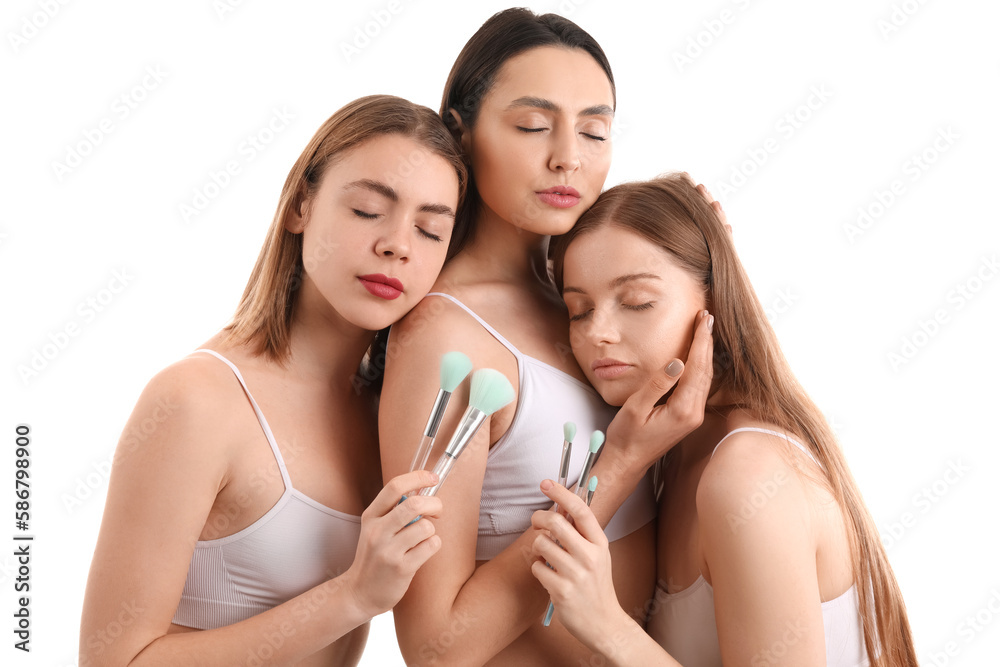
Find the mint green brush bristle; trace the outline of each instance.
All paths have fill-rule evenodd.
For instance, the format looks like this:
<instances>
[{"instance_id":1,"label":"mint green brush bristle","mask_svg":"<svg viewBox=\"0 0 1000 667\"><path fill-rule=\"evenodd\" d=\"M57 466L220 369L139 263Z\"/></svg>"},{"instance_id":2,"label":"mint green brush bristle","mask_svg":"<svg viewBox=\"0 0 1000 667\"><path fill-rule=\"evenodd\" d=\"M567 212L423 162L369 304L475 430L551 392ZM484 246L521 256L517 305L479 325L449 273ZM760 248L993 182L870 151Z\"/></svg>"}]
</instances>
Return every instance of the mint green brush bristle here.
<instances>
[{"instance_id":1,"label":"mint green brush bristle","mask_svg":"<svg viewBox=\"0 0 1000 667\"><path fill-rule=\"evenodd\" d=\"M582 497L585 495L585 486L592 467L597 458L597 454L605 439L604 433L598 430L593 432L590 439L590 444L589 451L585 459L583 468L577 482L576 493Z\"/></svg>"},{"instance_id":2,"label":"mint green brush bristle","mask_svg":"<svg viewBox=\"0 0 1000 667\"><path fill-rule=\"evenodd\" d=\"M493 369L485 368L477 371L472 375L470 393L469 406L477 409L486 414L490 415L512 402L516 396L512 385L504 374Z\"/></svg>"},{"instance_id":3,"label":"mint green brush bristle","mask_svg":"<svg viewBox=\"0 0 1000 667\"><path fill-rule=\"evenodd\" d=\"M588 491L591 493L595 492L598 484L598 480L597 476L592 476L589 481L588 486Z\"/></svg>"},{"instance_id":4,"label":"mint green brush bristle","mask_svg":"<svg viewBox=\"0 0 1000 667\"><path fill-rule=\"evenodd\" d=\"M598 430L593 432L591 436L590 443L590 452L594 453L596 454L598 450L605 441L605 437L604 433Z\"/></svg>"},{"instance_id":5,"label":"mint green brush bristle","mask_svg":"<svg viewBox=\"0 0 1000 667\"><path fill-rule=\"evenodd\" d=\"M437 485L421 489L420 495L435 495L450 473L456 460L488 417L514 400L515 390L505 375L493 369L484 368L473 373L471 381L469 404L445 451L441 456L433 471L438 474L439 480Z\"/></svg>"},{"instance_id":6,"label":"mint green brush bristle","mask_svg":"<svg viewBox=\"0 0 1000 667\"><path fill-rule=\"evenodd\" d=\"M443 355L441 362L440 373L440 379L441 389L450 393L454 392L457 387L472 370L472 362L466 355L458 351L452 351Z\"/></svg>"},{"instance_id":7,"label":"mint green brush bristle","mask_svg":"<svg viewBox=\"0 0 1000 667\"><path fill-rule=\"evenodd\" d=\"M577 431L575 423L571 422L566 422L563 427L564 435L564 441L572 443L574 439Z\"/></svg>"}]
</instances>

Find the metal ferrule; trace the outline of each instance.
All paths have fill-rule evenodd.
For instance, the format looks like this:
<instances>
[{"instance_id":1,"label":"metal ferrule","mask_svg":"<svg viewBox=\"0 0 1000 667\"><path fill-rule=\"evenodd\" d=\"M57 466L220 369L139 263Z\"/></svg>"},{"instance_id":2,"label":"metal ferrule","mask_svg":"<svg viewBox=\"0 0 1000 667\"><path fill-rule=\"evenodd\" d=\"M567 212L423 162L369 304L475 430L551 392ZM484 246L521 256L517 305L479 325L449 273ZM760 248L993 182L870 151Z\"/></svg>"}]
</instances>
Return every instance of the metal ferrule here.
<instances>
[{"instance_id":1,"label":"metal ferrule","mask_svg":"<svg viewBox=\"0 0 1000 667\"><path fill-rule=\"evenodd\" d=\"M439 390L423 434L434 439L439 428L449 400L452 393L440 388Z\"/></svg>"},{"instance_id":2,"label":"metal ferrule","mask_svg":"<svg viewBox=\"0 0 1000 667\"><path fill-rule=\"evenodd\" d=\"M571 443L567 441L564 441L562 452L561 465L560 464L559 478L564 482L568 478L569 470L571 447Z\"/></svg>"},{"instance_id":3,"label":"metal ferrule","mask_svg":"<svg viewBox=\"0 0 1000 667\"><path fill-rule=\"evenodd\" d=\"M579 492L587 492L587 485L591 469L596 459L597 454L589 451L585 460L584 465L577 483L577 488Z\"/></svg>"},{"instance_id":4,"label":"metal ferrule","mask_svg":"<svg viewBox=\"0 0 1000 667\"><path fill-rule=\"evenodd\" d=\"M456 428L448 445L445 454L453 458L457 458L468 444L486 419L488 415L477 408L469 406L466 411L460 423Z\"/></svg>"}]
</instances>

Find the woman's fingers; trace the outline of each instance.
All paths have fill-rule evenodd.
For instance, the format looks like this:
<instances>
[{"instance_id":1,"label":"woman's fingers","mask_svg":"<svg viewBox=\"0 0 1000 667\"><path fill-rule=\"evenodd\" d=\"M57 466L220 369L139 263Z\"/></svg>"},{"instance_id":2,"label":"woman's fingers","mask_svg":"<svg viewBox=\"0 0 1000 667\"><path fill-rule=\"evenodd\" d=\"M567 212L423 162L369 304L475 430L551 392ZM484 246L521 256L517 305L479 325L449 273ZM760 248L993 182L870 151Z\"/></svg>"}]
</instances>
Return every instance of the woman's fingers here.
<instances>
[{"instance_id":1,"label":"woman's fingers","mask_svg":"<svg viewBox=\"0 0 1000 667\"><path fill-rule=\"evenodd\" d=\"M687 361L677 387L668 402L669 410L674 418L693 426L692 430L700 425L703 419L705 404L709 396L713 374L713 344L712 329L715 318L705 310L699 314Z\"/></svg>"},{"instance_id":2,"label":"woman's fingers","mask_svg":"<svg viewBox=\"0 0 1000 667\"><path fill-rule=\"evenodd\" d=\"M390 480L384 487L364 512L362 517L383 516L389 513L399 502L403 495L412 490L435 485L439 479L435 473L424 470L419 470L400 475Z\"/></svg>"},{"instance_id":3,"label":"woman's fingers","mask_svg":"<svg viewBox=\"0 0 1000 667\"><path fill-rule=\"evenodd\" d=\"M558 524L560 531L564 532L563 525L578 533L586 540L596 544L601 544L606 541L605 535L598 521L583 499L564 487L549 480L544 480L539 487L543 493L558 504L561 510L572 519L573 525L561 517L562 523ZM585 486L589 480L580 480L581 484ZM543 517L539 517L542 522L547 520ZM561 536L555 536L561 541Z\"/></svg>"},{"instance_id":4,"label":"woman's fingers","mask_svg":"<svg viewBox=\"0 0 1000 667\"><path fill-rule=\"evenodd\" d=\"M720 202L716 201L708 190L706 186L702 184L698 184L696 188L711 206L716 213L722 223L731 234L732 228L730 224L728 224L727 217Z\"/></svg>"}]
</instances>

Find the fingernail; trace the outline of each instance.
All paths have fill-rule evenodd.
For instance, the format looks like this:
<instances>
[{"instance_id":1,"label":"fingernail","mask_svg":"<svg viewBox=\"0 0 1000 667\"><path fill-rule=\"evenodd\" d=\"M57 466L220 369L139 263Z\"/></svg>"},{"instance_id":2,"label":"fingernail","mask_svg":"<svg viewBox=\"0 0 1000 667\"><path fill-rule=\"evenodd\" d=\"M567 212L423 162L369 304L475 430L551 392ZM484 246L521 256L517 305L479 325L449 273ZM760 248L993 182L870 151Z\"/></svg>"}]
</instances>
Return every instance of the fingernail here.
<instances>
[{"instance_id":1,"label":"fingernail","mask_svg":"<svg viewBox=\"0 0 1000 667\"><path fill-rule=\"evenodd\" d=\"M666 373L671 376L676 376L680 374L683 369L683 363L679 360L673 360L665 369Z\"/></svg>"},{"instance_id":2,"label":"fingernail","mask_svg":"<svg viewBox=\"0 0 1000 667\"><path fill-rule=\"evenodd\" d=\"M713 330L714 320L714 316L710 315L708 319L707 328L708 328L708 332L711 334Z\"/></svg>"},{"instance_id":3,"label":"fingernail","mask_svg":"<svg viewBox=\"0 0 1000 667\"><path fill-rule=\"evenodd\" d=\"M540 486L543 491L546 491L552 488L554 484L551 480L546 479L541 482Z\"/></svg>"}]
</instances>

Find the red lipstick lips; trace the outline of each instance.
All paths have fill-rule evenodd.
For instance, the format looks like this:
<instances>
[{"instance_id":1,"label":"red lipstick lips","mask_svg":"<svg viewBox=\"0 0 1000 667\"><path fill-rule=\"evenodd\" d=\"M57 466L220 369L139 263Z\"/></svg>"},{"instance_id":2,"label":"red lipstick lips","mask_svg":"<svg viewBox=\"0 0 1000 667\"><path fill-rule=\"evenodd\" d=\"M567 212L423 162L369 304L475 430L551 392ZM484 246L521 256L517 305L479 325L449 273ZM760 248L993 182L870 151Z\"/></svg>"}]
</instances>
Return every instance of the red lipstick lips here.
<instances>
[{"instance_id":1,"label":"red lipstick lips","mask_svg":"<svg viewBox=\"0 0 1000 667\"><path fill-rule=\"evenodd\" d=\"M557 186L549 188L545 190L536 192L538 196L544 203L557 208L569 208L579 203L581 197L578 191L574 187L568 186Z\"/></svg>"},{"instance_id":2,"label":"red lipstick lips","mask_svg":"<svg viewBox=\"0 0 1000 667\"><path fill-rule=\"evenodd\" d=\"M364 288L370 293L381 298L388 300L393 300L400 296L403 292L403 285L398 279L389 277L382 274L359 275L358 278Z\"/></svg>"},{"instance_id":3,"label":"red lipstick lips","mask_svg":"<svg viewBox=\"0 0 1000 667\"><path fill-rule=\"evenodd\" d=\"M597 377L603 379L612 379L627 371L632 365L612 358L603 358L594 361L591 365L592 370Z\"/></svg>"}]
</instances>

